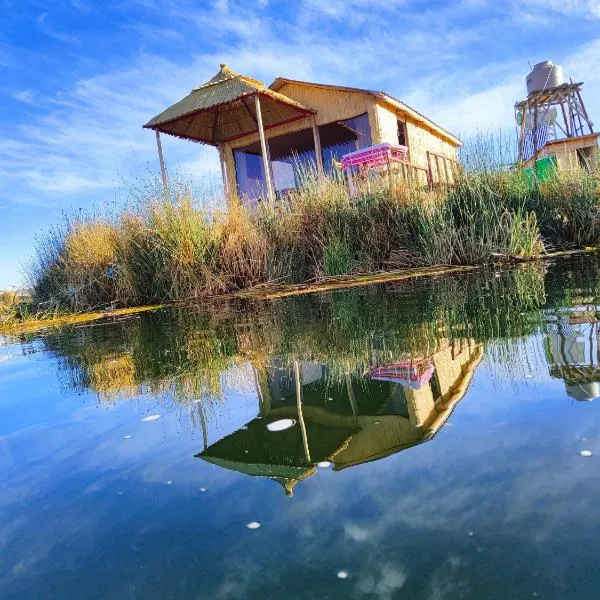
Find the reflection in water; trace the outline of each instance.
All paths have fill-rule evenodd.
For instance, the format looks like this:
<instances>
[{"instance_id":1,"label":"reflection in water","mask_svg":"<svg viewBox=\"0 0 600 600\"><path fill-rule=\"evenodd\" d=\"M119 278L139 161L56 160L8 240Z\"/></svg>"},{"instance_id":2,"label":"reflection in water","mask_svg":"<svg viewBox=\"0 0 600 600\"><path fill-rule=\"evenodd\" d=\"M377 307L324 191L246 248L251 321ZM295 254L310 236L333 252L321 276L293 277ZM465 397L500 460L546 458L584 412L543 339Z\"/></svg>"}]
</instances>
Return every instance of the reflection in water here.
<instances>
[{"instance_id":1,"label":"reflection in water","mask_svg":"<svg viewBox=\"0 0 600 600\"><path fill-rule=\"evenodd\" d=\"M596 544L600 531L600 473L595 462L600 454L600 415L596 403L568 402L564 398L593 399L599 394L600 256L551 263L530 264L499 271L490 270L399 285L388 284L268 302L236 302L161 312L19 337L0 350L0 585L2 599L238 598L417 598L596 598L599 583ZM289 501L272 480L297 497ZM143 422L143 417L161 414L161 419ZM452 428L443 427L452 413Z\"/></svg>"},{"instance_id":2,"label":"reflection in water","mask_svg":"<svg viewBox=\"0 0 600 600\"><path fill-rule=\"evenodd\" d=\"M527 336L541 330L546 332L545 354L553 376L564 379L568 394L579 400L599 397L597 325L595 314L596 282L600 281L600 263L589 261L585 269L571 269L566 283L557 269L548 272L544 264L532 264L494 273L484 271L410 284L375 286L268 302L232 302L201 309L167 310L90 326L65 328L42 338L43 347L58 359L63 384L78 391L93 391L101 402L115 403L147 395L187 412L192 427L200 429L203 443L202 459L243 473L277 479L290 494L294 485L314 472L316 463L330 460L335 470L379 459L432 438L465 393L476 366L489 347L495 358L502 355L500 342ZM235 432L210 443L211 425L226 408L226 389L237 389L256 396L257 417ZM512 375L527 369L514 350L503 359ZM292 428L271 432L265 426L280 419L294 419ZM578 302L592 310L573 312L570 307ZM556 323L548 318L547 310L556 310Z\"/></svg>"},{"instance_id":3,"label":"reflection in water","mask_svg":"<svg viewBox=\"0 0 600 600\"><path fill-rule=\"evenodd\" d=\"M545 350L550 369L550 376L564 380L567 394L576 400L583 401L589 401L600 397L600 369L599 338L599 325L596 309L591 307L586 310L574 310L566 316L561 318L557 324L550 326L546 337Z\"/></svg>"},{"instance_id":4,"label":"reflection in water","mask_svg":"<svg viewBox=\"0 0 600 600\"><path fill-rule=\"evenodd\" d=\"M341 380L331 383L326 364L307 361L296 361L288 368L280 360L273 360L268 366L257 371L257 390L260 401L260 415L232 434L218 441L198 455L206 461L253 476L268 477L280 483L289 496L296 484L314 473L319 462L330 461L336 470L379 459L431 439L441 427L465 393L474 371L482 356L482 347L470 339L456 342L442 341L440 350L425 358L401 361L390 365L375 365L365 372L347 372ZM269 424L289 418L295 425L282 431L270 431Z\"/></svg>"}]
</instances>

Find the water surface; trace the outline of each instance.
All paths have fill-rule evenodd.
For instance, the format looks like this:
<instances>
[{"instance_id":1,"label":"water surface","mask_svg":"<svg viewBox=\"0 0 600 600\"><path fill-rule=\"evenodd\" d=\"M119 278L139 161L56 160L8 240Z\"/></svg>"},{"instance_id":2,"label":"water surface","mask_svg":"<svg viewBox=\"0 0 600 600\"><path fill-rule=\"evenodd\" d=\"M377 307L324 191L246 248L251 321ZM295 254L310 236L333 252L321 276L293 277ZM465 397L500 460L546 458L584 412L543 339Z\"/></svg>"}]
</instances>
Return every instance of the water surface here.
<instances>
[{"instance_id":1,"label":"water surface","mask_svg":"<svg viewBox=\"0 0 600 600\"><path fill-rule=\"evenodd\" d=\"M587 258L434 279L411 284L372 286L270 302L232 303L152 313L3 340L0 351L0 597L58 599L385 598L596 598L599 586L600 456L600 374L598 339L600 260Z\"/></svg>"}]
</instances>

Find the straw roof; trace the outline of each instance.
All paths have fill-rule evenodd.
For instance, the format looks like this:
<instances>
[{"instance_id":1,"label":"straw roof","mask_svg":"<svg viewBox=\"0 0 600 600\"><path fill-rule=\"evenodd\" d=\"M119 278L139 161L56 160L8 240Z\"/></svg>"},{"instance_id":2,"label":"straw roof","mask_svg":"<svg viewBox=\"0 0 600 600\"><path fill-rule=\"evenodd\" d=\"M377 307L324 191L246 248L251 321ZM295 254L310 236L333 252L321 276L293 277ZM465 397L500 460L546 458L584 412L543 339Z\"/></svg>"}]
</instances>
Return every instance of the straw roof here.
<instances>
[{"instance_id":1,"label":"straw roof","mask_svg":"<svg viewBox=\"0 0 600 600\"><path fill-rule=\"evenodd\" d=\"M260 81L235 73L225 64L221 64L219 72L207 82L150 120L144 127L181 138L213 145L219 144L258 131L254 97L258 95L260 99L263 126L265 130L281 124L304 118L315 113L314 111L287 97L268 88Z\"/></svg>"},{"instance_id":2,"label":"straw roof","mask_svg":"<svg viewBox=\"0 0 600 600\"><path fill-rule=\"evenodd\" d=\"M272 83L269 87L273 91L277 92L289 84L313 87L344 92L350 92L367 94L376 98L382 101L396 109L408 115L416 121L428 127L456 147L460 147L462 143L457 137L415 109L391 95L384 92L338 85L323 84L278 77Z\"/></svg>"}]
</instances>

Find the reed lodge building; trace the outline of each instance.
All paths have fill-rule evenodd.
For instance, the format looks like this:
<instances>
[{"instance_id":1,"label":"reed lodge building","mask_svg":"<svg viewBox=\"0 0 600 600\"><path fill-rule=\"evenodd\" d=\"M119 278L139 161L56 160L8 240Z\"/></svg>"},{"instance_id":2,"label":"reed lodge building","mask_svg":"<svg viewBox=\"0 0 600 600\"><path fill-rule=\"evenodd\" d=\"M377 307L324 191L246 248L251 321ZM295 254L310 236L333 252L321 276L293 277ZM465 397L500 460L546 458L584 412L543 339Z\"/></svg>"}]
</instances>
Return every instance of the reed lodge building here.
<instances>
[{"instance_id":1,"label":"reed lodge building","mask_svg":"<svg viewBox=\"0 0 600 600\"><path fill-rule=\"evenodd\" d=\"M211 79L149 121L144 127L155 131L165 188L167 183L160 139L162 133L218 147L225 191L228 198L239 198L250 205L264 198L275 200L297 185L304 169L313 164L320 173L342 168L342 158L354 152L371 158L365 169L387 167L389 173L428 186L444 183L452 183L460 140L425 116L389 94L363 89L321 84L278 78L268 87L257 80L235 73L223 63L219 72ZM351 183L352 175L351 169L346 175ZM354 172L360 169L354 161Z\"/></svg>"}]
</instances>

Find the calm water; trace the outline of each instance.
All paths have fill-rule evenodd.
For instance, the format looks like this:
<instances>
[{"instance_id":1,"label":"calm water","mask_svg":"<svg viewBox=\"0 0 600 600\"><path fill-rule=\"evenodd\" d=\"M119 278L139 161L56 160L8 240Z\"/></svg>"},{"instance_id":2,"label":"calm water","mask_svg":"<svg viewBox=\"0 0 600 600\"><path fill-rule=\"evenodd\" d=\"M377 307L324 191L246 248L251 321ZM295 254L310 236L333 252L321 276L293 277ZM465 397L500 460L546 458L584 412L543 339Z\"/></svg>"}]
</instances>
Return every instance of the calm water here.
<instances>
[{"instance_id":1,"label":"calm water","mask_svg":"<svg viewBox=\"0 0 600 600\"><path fill-rule=\"evenodd\" d=\"M376 286L265 303L239 303L163 312L4 340L0 348L0 599L19 599L424 598L598 598L600 585L600 399L600 362L599 348L600 260L584 258L552 264L442 278L413 284Z\"/></svg>"}]
</instances>

